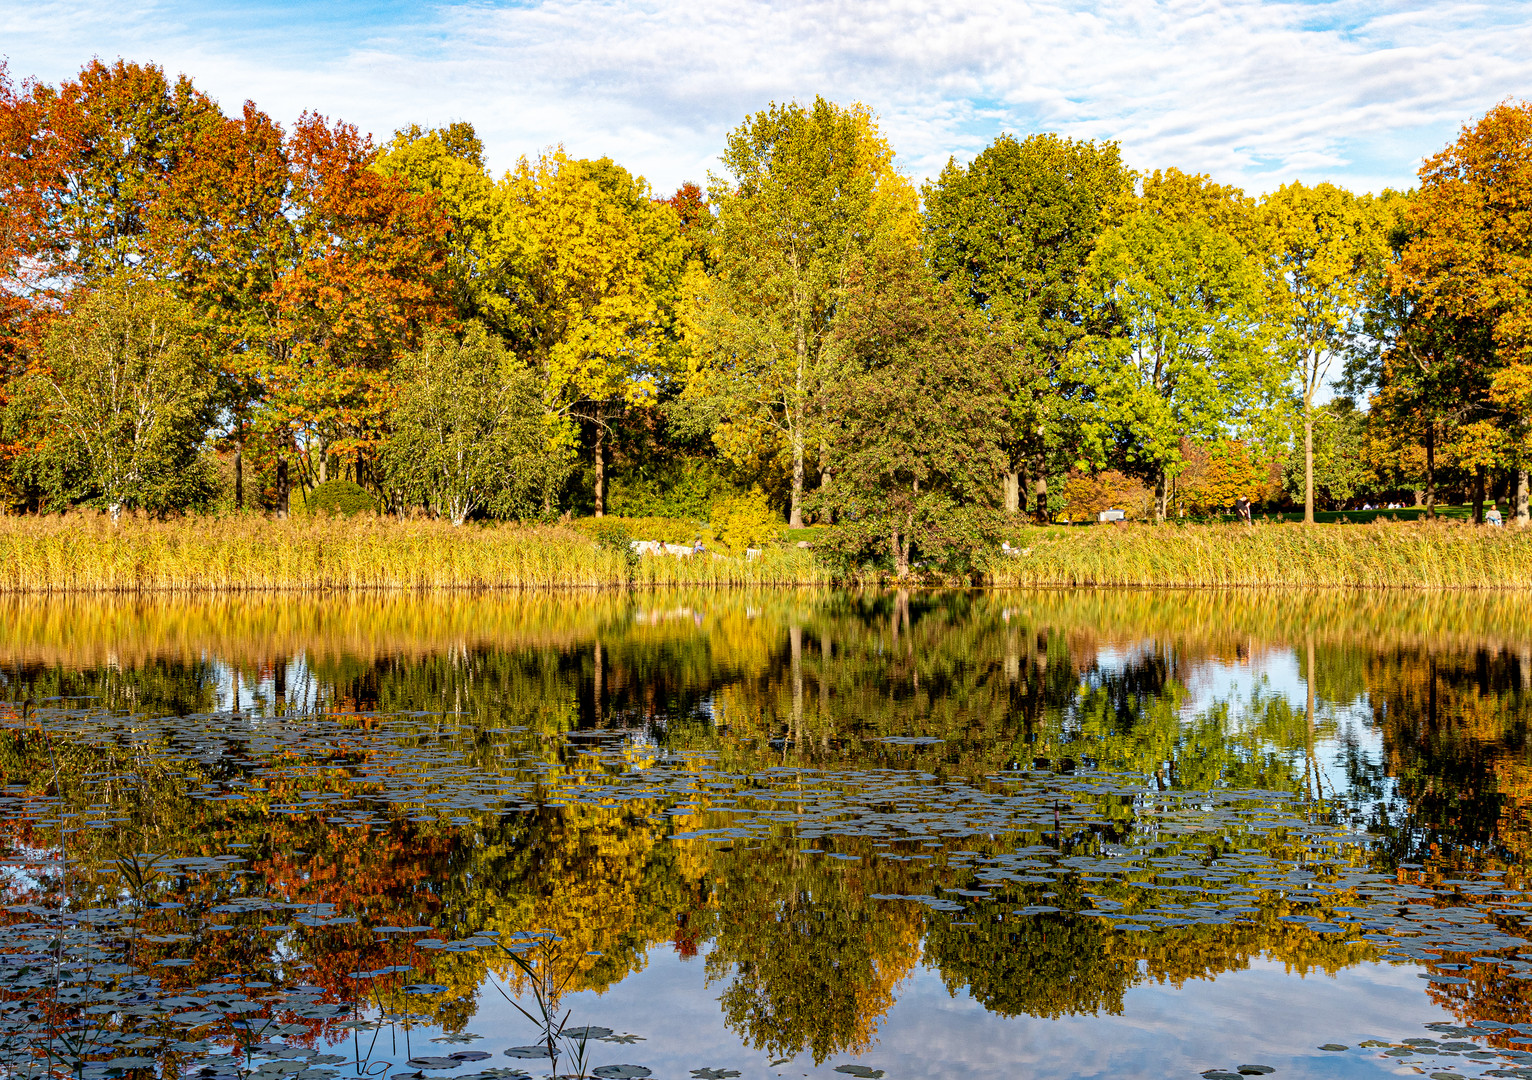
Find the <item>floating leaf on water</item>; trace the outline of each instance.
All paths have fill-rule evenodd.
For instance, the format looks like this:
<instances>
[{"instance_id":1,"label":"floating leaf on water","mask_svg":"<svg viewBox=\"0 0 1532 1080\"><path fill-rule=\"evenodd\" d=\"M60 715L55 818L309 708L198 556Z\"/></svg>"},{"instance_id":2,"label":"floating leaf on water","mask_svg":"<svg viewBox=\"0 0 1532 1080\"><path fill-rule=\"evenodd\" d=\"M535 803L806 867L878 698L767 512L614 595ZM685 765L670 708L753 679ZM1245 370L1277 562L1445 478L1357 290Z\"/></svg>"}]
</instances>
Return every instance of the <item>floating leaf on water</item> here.
<instances>
[{"instance_id":1,"label":"floating leaf on water","mask_svg":"<svg viewBox=\"0 0 1532 1080\"><path fill-rule=\"evenodd\" d=\"M1238 1066L1238 1073L1242 1075L1265 1075L1275 1073L1275 1068L1263 1065L1251 1065L1247 1064Z\"/></svg>"},{"instance_id":2,"label":"floating leaf on water","mask_svg":"<svg viewBox=\"0 0 1532 1080\"><path fill-rule=\"evenodd\" d=\"M432 1070L455 1069L463 1063L455 1057L443 1056L423 1056L409 1059L408 1065L418 1068Z\"/></svg>"},{"instance_id":3,"label":"floating leaf on water","mask_svg":"<svg viewBox=\"0 0 1532 1080\"><path fill-rule=\"evenodd\" d=\"M530 1059L545 1058L549 1056L546 1046L519 1046L506 1049L503 1053L509 1057L521 1059Z\"/></svg>"},{"instance_id":4,"label":"floating leaf on water","mask_svg":"<svg viewBox=\"0 0 1532 1080\"><path fill-rule=\"evenodd\" d=\"M597 1067L592 1071L592 1075L603 1080L642 1080L652 1075L651 1070L646 1067L624 1064Z\"/></svg>"},{"instance_id":5,"label":"floating leaf on water","mask_svg":"<svg viewBox=\"0 0 1532 1080\"><path fill-rule=\"evenodd\" d=\"M1326 1051L1344 1051L1350 1048L1346 1045L1331 1043L1326 1043L1317 1048Z\"/></svg>"},{"instance_id":6,"label":"floating leaf on water","mask_svg":"<svg viewBox=\"0 0 1532 1080\"><path fill-rule=\"evenodd\" d=\"M564 1029L561 1034L566 1037L577 1041L582 1040L603 1040L614 1034L611 1028L596 1026L582 1026Z\"/></svg>"},{"instance_id":7,"label":"floating leaf on water","mask_svg":"<svg viewBox=\"0 0 1532 1080\"><path fill-rule=\"evenodd\" d=\"M847 1064L836 1067L835 1072L846 1074L867 1080L877 1080L884 1076L884 1071L870 1068L866 1066L855 1064Z\"/></svg>"},{"instance_id":8,"label":"floating leaf on water","mask_svg":"<svg viewBox=\"0 0 1532 1080\"><path fill-rule=\"evenodd\" d=\"M486 1060L492 1057L490 1053L482 1051L458 1051L447 1055L452 1059L461 1062L468 1062Z\"/></svg>"},{"instance_id":9,"label":"floating leaf on water","mask_svg":"<svg viewBox=\"0 0 1532 1080\"><path fill-rule=\"evenodd\" d=\"M738 1071L725 1069L703 1068L691 1070L691 1075L698 1080L730 1080L741 1075Z\"/></svg>"}]
</instances>

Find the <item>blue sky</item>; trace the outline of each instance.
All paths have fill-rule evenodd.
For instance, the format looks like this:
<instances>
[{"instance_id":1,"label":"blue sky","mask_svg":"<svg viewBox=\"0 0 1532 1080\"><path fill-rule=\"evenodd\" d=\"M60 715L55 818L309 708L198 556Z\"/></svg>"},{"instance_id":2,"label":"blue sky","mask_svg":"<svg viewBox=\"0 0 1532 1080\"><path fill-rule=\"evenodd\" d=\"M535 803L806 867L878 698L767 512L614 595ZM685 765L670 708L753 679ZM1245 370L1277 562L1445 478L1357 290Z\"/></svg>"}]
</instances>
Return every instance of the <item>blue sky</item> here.
<instances>
[{"instance_id":1,"label":"blue sky","mask_svg":"<svg viewBox=\"0 0 1532 1080\"><path fill-rule=\"evenodd\" d=\"M1388 2L1381 0L1123 0L1115 3L1060 0L814 0L671 2L620 0L475 0L459 3L209 3L180 0L14 0L0 6L0 48L15 78L65 79L92 55L148 60L190 75L232 113L249 97L285 123L307 107L349 120L385 139L399 125L467 119L478 127L496 171L555 142L580 155L610 154L666 191L686 179L704 180L728 129L771 100L825 96L874 108L906 171L917 179L934 175L950 155L968 159L1001 132L1057 131L1080 137L1117 139L1135 167L1181 166L1261 193L1291 179L1330 180L1363 190L1410 186L1419 161L1452 139L1460 126L1503 99L1532 96L1532 2Z\"/></svg>"}]
</instances>

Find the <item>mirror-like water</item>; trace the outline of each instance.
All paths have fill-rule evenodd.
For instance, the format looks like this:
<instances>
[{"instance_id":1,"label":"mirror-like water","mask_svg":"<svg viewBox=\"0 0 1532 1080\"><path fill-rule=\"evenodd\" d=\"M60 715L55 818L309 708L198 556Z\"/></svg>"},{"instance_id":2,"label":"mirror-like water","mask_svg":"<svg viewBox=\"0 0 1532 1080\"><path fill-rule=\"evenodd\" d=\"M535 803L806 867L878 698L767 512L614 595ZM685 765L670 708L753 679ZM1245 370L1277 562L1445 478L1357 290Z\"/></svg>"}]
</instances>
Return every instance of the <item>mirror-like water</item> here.
<instances>
[{"instance_id":1,"label":"mirror-like water","mask_svg":"<svg viewBox=\"0 0 1532 1080\"><path fill-rule=\"evenodd\" d=\"M1517 597L1163 593L867 594L778 592L314 600L9 601L0 613L0 895L0 1076L420 1077L910 1077L1532 1076L1532 754L1532 600Z\"/></svg>"}]
</instances>

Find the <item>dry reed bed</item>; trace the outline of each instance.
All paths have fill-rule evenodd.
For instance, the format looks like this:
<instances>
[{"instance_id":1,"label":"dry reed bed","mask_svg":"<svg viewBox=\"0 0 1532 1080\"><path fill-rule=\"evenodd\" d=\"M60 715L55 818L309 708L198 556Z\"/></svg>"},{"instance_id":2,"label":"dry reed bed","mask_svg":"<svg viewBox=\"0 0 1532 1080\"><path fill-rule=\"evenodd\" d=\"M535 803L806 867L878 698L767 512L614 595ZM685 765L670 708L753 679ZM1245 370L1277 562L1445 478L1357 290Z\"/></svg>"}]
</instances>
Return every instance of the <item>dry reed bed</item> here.
<instances>
[{"instance_id":1,"label":"dry reed bed","mask_svg":"<svg viewBox=\"0 0 1532 1080\"><path fill-rule=\"evenodd\" d=\"M754 560L725 556L642 558L633 567L621 552L603 549L569 528L501 525L454 528L446 523L378 518L273 520L255 516L160 521L126 518L114 525L106 516L78 513L59 517L13 517L0 519L0 592L102 592L417 589L584 588L633 584L644 586L699 585L708 586L816 584L826 579L808 551L795 548L773 549Z\"/></svg>"},{"instance_id":2,"label":"dry reed bed","mask_svg":"<svg viewBox=\"0 0 1532 1080\"><path fill-rule=\"evenodd\" d=\"M1307 527L1290 523L1166 526L1091 527L1040 534L1020 555L993 559L988 583L999 586L1258 587L1329 587L1375 589L1434 588L1521 588L1532 586L1532 530L1496 529L1456 523L1382 523Z\"/></svg>"}]
</instances>

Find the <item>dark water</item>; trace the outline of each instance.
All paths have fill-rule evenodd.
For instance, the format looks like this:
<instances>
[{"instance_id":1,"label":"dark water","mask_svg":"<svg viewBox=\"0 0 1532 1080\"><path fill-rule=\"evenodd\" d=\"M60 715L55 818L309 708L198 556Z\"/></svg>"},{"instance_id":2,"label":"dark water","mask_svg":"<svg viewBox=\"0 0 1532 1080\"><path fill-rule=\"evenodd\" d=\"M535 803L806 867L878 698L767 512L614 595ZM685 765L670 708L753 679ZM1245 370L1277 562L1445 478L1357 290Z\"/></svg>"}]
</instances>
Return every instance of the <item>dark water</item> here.
<instances>
[{"instance_id":1,"label":"dark water","mask_svg":"<svg viewBox=\"0 0 1532 1080\"><path fill-rule=\"evenodd\" d=\"M0 887L0 1076L382 1077L698 1077L1195 1077L1259 1066L1278 1076L1532 1076L1532 899L1525 856L1532 841L1532 600L1506 595L1449 596L1055 592L1022 594L774 592L284 601L10 602L0 612ZM556 1066L546 1057L537 992L565 1026Z\"/></svg>"}]
</instances>

